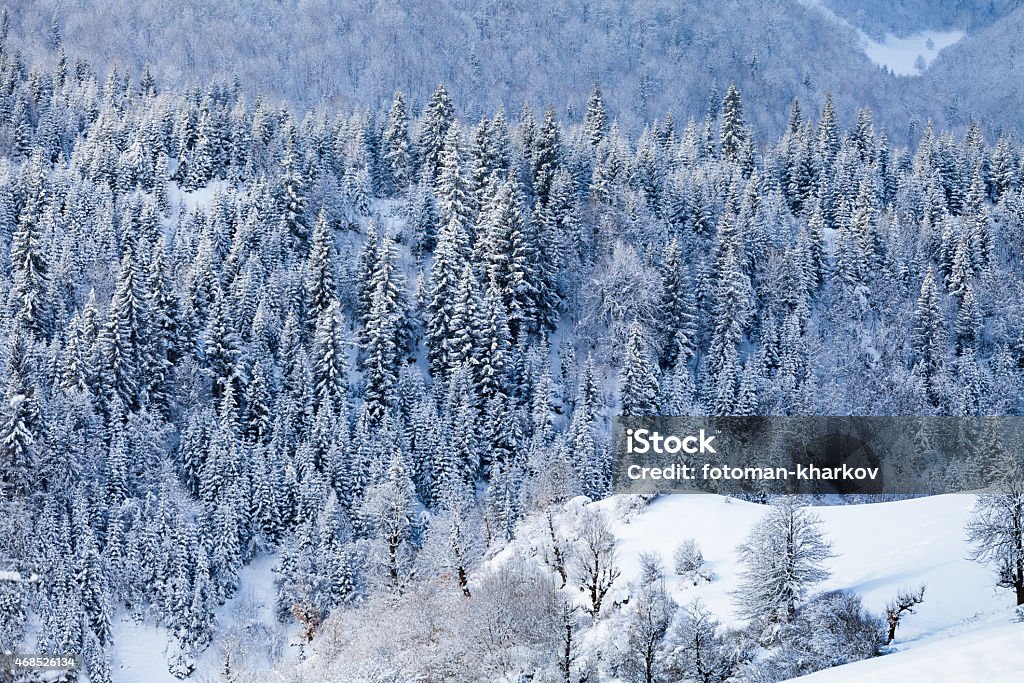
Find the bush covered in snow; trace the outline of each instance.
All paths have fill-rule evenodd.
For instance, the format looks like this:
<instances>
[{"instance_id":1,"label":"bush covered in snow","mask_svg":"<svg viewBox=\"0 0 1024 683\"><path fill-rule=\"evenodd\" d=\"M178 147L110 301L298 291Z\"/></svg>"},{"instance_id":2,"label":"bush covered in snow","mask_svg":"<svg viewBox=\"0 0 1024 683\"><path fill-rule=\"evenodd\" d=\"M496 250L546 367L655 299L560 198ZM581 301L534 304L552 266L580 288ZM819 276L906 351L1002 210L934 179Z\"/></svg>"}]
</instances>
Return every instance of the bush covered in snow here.
<instances>
[{"instance_id":1,"label":"bush covered in snow","mask_svg":"<svg viewBox=\"0 0 1024 683\"><path fill-rule=\"evenodd\" d=\"M685 539L677 545L673 553L673 564L675 573L696 584L701 579L710 580L711 576L703 570L704 564L704 558L701 550L695 539Z\"/></svg>"}]
</instances>

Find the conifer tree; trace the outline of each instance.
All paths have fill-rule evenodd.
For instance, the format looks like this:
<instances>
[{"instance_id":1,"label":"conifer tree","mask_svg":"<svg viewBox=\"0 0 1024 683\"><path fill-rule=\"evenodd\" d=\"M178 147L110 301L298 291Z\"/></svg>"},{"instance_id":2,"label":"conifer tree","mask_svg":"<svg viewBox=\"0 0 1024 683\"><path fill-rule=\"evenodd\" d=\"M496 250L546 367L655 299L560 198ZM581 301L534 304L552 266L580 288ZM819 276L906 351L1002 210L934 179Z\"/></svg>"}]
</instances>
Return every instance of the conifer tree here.
<instances>
[{"instance_id":1,"label":"conifer tree","mask_svg":"<svg viewBox=\"0 0 1024 683\"><path fill-rule=\"evenodd\" d=\"M329 404L335 413L341 415L347 414L349 400L348 379L348 365L344 339L345 324L338 301L333 301L317 320L311 347L312 363L312 392L315 410L324 404Z\"/></svg>"},{"instance_id":2,"label":"conifer tree","mask_svg":"<svg viewBox=\"0 0 1024 683\"><path fill-rule=\"evenodd\" d=\"M456 300L453 303L453 314L451 320L452 335L449 341L449 351L444 363L446 368L452 370L464 366L476 377L476 371L480 358L482 340L483 306L479 291L480 285L470 265L466 263L463 268Z\"/></svg>"},{"instance_id":3,"label":"conifer tree","mask_svg":"<svg viewBox=\"0 0 1024 683\"><path fill-rule=\"evenodd\" d=\"M136 271L138 264L130 250L121 261L121 269L111 302L107 321L99 340L103 356L103 383L109 393L109 401L115 397L128 408L137 407L140 392L144 387L145 380L142 373L155 365L150 346L150 332L148 303L144 295L140 278Z\"/></svg>"},{"instance_id":4,"label":"conifer tree","mask_svg":"<svg viewBox=\"0 0 1024 683\"><path fill-rule=\"evenodd\" d=\"M393 244L389 238L385 238L380 247L380 262L372 284L374 291L364 334L366 339L365 378L365 400L367 413L374 425L385 413L397 405L397 386L400 363L405 353L409 337L407 326L408 313L404 296L405 282L396 269L397 255Z\"/></svg>"},{"instance_id":5,"label":"conifer tree","mask_svg":"<svg viewBox=\"0 0 1024 683\"><path fill-rule=\"evenodd\" d=\"M46 300L48 273L41 222L47 198L46 174L41 155L37 153L32 156L28 169L28 184L25 190L25 199L17 220L17 226L11 241L10 261L13 281L10 292L11 307L19 324L37 334L48 335L50 323Z\"/></svg>"},{"instance_id":6,"label":"conifer tree","mask_svg":"<svg viewBox=\"0 0 1024 683\"><path fill-rule=\"evenodd\" d=\"M460 131L457 123L453 123L448 129L439 161L439 171L436 183L436 195L439 222L444 225L456 220L467 234L471 233L475 209L468 182L463 171L463 166L460 148Z\"/></svg>"},{"instance_id":7,"label":"conifer tree","mask_svg":"<svg viewBox=\"0 0 1024 683\"><path fill-rule=\"evenodd\" d=\"M705 362L705 376L711 388L709 399L714 413L719 415L728 414L734 406L738 387L737 383L740 369L738 353L743 336L743 329L749 313L750 286L749 280L741 271L733 246L727 243L722 260L721 281L715 293L711 338Z\"/></svg>"},{"instance_id":8,"label":"conifer tree","mask_svg":"<svg viewBox=\"0 0 1024 683\"><path fill-rule=\"evenodd\" d=\"M442 154L449 130L454 120L454 107L444 85L440 84L433 94L424 111L423 117L421 121L417 143L418 166L421 176L433 181L437 179L440 171Z\"/></svg>"},{"instance_id":9,"label":"conifer tree","mask_svg":"<svg viewBox=\"0 0 1024 683\"><path fill-rule=\"evenodd\" d=\"M620 375L621 401L623 414L640 416L656 414L658 404L659 390L657 367L650 358L644 332L638 322L634 321L631 325L623 367Z\"/></svg>"},{"instance_id":10,"label":"conifer tree","mask_svg":"<svg viewBox=\"0 0 1024 683\"><path fill-rule=\"evenodd\" d=\"M514 187L511 196L511 209L516 217L509 223L509 252L507 293L510 328L517 338L539 331L542 307L546 302L545 291L548 285L544 281L542 247L540 243L536 222L529 217L520 215L522 197ZM546 314L544 318L551 319L554 314Z\"/></svg>"},{"instance_id":11,"label":"conifer tree","mask_svg":"<svg viewBox=\"0 0 1024 683\"><path fill-rule=\"evenodd\" d=\"M438 214L433 191L431 184L421 179L414 190L409 193L406 215L412 236L411 243L413 255L420 259L427 253L434 249L439 222Z\"/></svg>"},{"instance_id":12,"label":"conifer tree","mask_svg":"<svg viewBox=\"0 0 1024 683\"><path fill-rule=\"evenodd\" d=\"M509 369L509 359L511 343L511 335L509 331L507 317L500 294L495 283L490 282L483 300L483 305L480 335L477 345L476 371L477 377L477 393L485 402L499 395L508 396L506 373Z\"/></svg>"},{"instance_id":13,"label":"conifer tree","mask_svg":"<svg viewBox=\"0 0 1024 683\"><path fill-rule=\"evenodd\" d=\"M831 92L827 92L818 126L818 148L825 165L825 171L830 170L840 147L839 131Z\"/></svg>"},{"instance_id":14,"label":"conifer tree","mask_svg":"<svg viewBox=\"0 0 1024 683\"><path fill-rule=\"evenodd\" d=\"M382 140L387 193L389 197L402 192L409 186L412 179L412 168L410 150L411 143L409 135L408 118L404 95L400 92L396 92L389 113Z\"/></svg>"},{"instance_id":15,"label":"conifer tree","mask_svg":"<svg viewBox=\"0 0 1024 683\"><path fill-rule=\"evenodd\" d=\"M662 252L661 275L662 288L659 327L662 344L662 363L667 367L675 365L682 355L682 363L686 363L695 355L696 327L691 298L691 288L686 286L681 268L681 255L677 238L673 238L666 245Z\"/></svg>"},{"instance_id":16,"label":"conifer tree","mask_svg":"<svg viewBox=\"0 0 1024 683\"><path fill-rule=\"evenodd\" d=\"M365 238L357 256L356 263L357 290L356 309L357 320L364 330L372 302L374 284L376 280L380 259L380 240L375 223L371 220L367 225Z\"/></svg>"},{"instance_id":17,"label":"conifer tree","mask_svg":"<svg viewBox=\"0 0 1024 683\"><path fill-rule=\"evenodd\" d=\"M8 354L4 402L0 427L0 453L2 460L0 479L8 497L28 493L37 477L36 463L42 429L37 390L28 366L29 347L23 333L15 327Z\"/></svg>"},{"instance_id":18,"label":"conifer tree","mask_svg":"<svg viewBox=\"0 0 1024 683\"><path fill-rule=\"evenodd\" d=\"M467 236L458 221L451 221L442 227L430 271L428 311L426 329L426 339L432 376L442 378L452 369L445 365L452 352L452 341L459 331L453 324L455 313L455 304L459 297L460 286L467 260L464 250L467 240Z\"/></svg>"},{"instance_id":19,"label":"conifer tree","mask_svg":"<svg viewBox=\"0 0 1024 683\"><path fill-rule=\"evenodd\" d=\"M968 349L976 349L981 340L983 322L980 309L972 287L968 285L967 290L959 302L959 308L956 319L956 351L958 355Z\"/></svg>"},{"instance_id":20,"label":"conifer tree","mask_svg":"<svg viewBox=\"0 0 1024 683\"><path fill-rule=\"evenodd\" d=\"M491 121L487 117L482 117L474 129L470 156L471 160L470 171L470 187L474 200L474 205L479 208L486 203L488 194L493 191L492 180L499 172L497 154L497 145L491 125Z\"/></svg>"},{"instance_id":21,"label":"conifer tree","mask_svg":"<svg viewBox=\"0 0 1024 683\"><path fill-rule=\"evenodd\" d=\"M543 122L534 143L534 149L532 155L532 189L540 205L545 206L549 203L552 183L561 163L561 143L553 107L549 107L546 111Z\"/></svg>"},{"instance_id":22,"label":"conifer tree","mask_svg":"<svg viewBox=\"0 0 1024 683\"><path fill-rule=\"evenodd\" d=\"M203 356L205 365L213 380L214 397L221 398L230 384L233 397L238 397L244 380L243 343L231 317L231 313L228 309L228 301L217 286L215 290L215 298L212 311L203 336Z\"/></svg>"},{"instance_id":23,"label":"conifer tree","mask_svg":"<svg viewBox=\"0 0 1024 683\"><path fill-rule=\"evenodd\" d=\"M584 130L591 145L595 147L602 142L607 134L607 128L608 124L607 115L599 83L595 82L588 102L584 120Z\"/></svg>"},{"instance_id":24,"label":"conifer tree","mask_svg":"<svg viewBox=\"0 0 1024 683\"><path fill-rule=\"evenodd\" d=\"M287 139L284 157L282 161L281 182L282 191L280 211L291 247L302 254L308 246L309 238L308 220L305 214L306 197L305 181L302 175L300 165L301 161L294 131L290 130Z\"/></svg>"},{"instance_id":25,"label":"conifer tree","mask_svg":"<svg viewBox=\"0 0 1024 683\"><path fill-rule=\"evenodd\" d=\"M312 329L320 318L338 298L335 281L336 255L334 240L324 211L321 211L315 225L312 244L306 261L305 276L306 312Z\"/></svg>"},{"instance_id":26,"label":"conifer tree","mask_svg":"<svg viewBox=\"0 0 1024 683\"><path fill-rule=\"evenodd\" d=\"M733 162L739 161L744 147L747 143L748 133L744 123L741 98L739 91L734 82L730 84L722 104L722 119L720 131L720 142L723 158L728 161Z\"/></svg>"},{"instance_id":27,"label":"conifer tree","mask_svg":"<svg viewBox=\"0 0 1024 683\"><path fill-rule=\"evenodd\" d=\"M938 294L932 270L929 268L922 283L920 294L914 311L911 336L911 341L913 352L913 367L920 373L928 388L930 397L935 401L938 378L943 369L946 339L944 322L939 305Z\"/></svg>"}]
</instances>

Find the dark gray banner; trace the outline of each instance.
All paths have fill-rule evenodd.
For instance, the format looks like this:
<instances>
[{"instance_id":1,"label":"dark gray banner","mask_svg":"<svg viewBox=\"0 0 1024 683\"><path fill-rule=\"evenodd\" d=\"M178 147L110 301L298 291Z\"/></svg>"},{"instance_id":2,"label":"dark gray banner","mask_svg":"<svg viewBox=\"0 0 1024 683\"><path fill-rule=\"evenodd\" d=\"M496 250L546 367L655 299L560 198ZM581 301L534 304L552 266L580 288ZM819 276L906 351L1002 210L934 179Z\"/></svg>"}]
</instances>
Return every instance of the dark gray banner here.
<instances>
[{"instance_id":1,"label":"dark gray banner","mask_svg":"<svg viewBox=\"0 0 1024 683\"><path fill-rule=\"evenodd\" d=\"M613 489L615 493L694 493L709 492L732 495L747 494L882 494L927 495L988 489L997 491L1024 471L1024 417L866 417L862 416L760 417L619 417L613 421Z\"/></svg>"}]
</instances>

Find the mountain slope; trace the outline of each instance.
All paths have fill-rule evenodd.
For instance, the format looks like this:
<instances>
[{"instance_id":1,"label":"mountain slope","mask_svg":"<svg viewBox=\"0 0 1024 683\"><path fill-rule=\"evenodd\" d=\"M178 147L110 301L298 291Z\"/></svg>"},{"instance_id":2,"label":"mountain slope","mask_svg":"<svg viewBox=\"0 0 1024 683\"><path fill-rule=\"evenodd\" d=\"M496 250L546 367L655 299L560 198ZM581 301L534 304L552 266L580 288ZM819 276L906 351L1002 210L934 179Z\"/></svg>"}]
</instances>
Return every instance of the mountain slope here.
<instances>
[{"instance_id":1,"label":"mountain slope","mask_svg":"<svg viewBox=\"0 0 1024 683\"><path fill-rule=\"evenodd\" d=\"M872 63L860 47L857 32L809 4L796 0L682 3L664 0L623 3L610 0L569 0L555 4L515 0L487 3L429 0L411 5L397 0L366 0L355 4L291 0L238 4L188 0L170 5L139 0L78 3L44 0L13 4L11 32L15 44L36 57L53 58L59 42L74 56L82 56L101 67L117 63L137 72L147 62L165 85L184 85L217 74L237 74L248 89L303 106L323 102L381 108L399 88L419 107L441 80L449 85L456 103L472 118L501 104L516 112L525 100L539 108L550 102L573 105L566 118L579 118L593 81L601 80L611 112L624 126L635 127L668 110L678 118L703 117L708 108L717 107L729 81L736 81L751 105L746 115L760 132L780 133L792 98L800 98L807 111L817 111L827 91L833 90L840 113L870 105L878 122L902 133L905 111L922 119L942 115L925 90L909 93L905 83ZM945 83L955 95L969 84Z\"/></svg>"},{"instance_id":2,"label":"mountain slope","mask_svg":"<svg viewBox=\"0 0 1024 683\"><path fill-rule=\"evenodd\" d=\"M861 680L1003 681L1020 668L1021 654L1011 646L1024 634L1024 625L1012 623L1012 595L994 589L991 570L968 560L963 530L975 498L969 495L947 495L888 503L813 507L835 556L826 563L831 576L814 590L855 592L869 612L884 614L885 606L901 590L926 585L924 602L903 618L889 654L817 673L806 680L831 683ZM734 598L740 571L736 549L768 510L766 506L710 495L659 496L646 505L639 497L616 496L594 503L580 497L551 512L556 535L572 539L574 525L588 509L602 511L611 522L620 574L606 597L602 617L581 633L578 660L598 681L625 681L619 668L626 635L635 624L633 615L642 602L642 566L654 553L666 568L665 587L677 605L688 607L699 600L725 628L743 626L736 614ZM389 680L379 656L400 633L432 633L424 642L406 640L400 656L416 664L446 651L445 626L422 623L422 595L393 612L395 624L381 625L372 607L366 616L357 609L335 624L328 622L322 642L313 641L308 660L298 666L298 675L315 679L342 671L365 681ZM495 574L528 558L543 572L554 572L546 545L548 518L541 514L524 521L513 542L476 573L470 583L475 599L480 599ZM685 539L695 539L706 561L702 570L714 578L695 583L673 573L673 551ZM431 594L443 610L458 610L474 603L446 600ZM570 583L564 593L582 607L588 598Z\"/></svg>"},{"instance_id":3,"label":"mountain slope","mask_svg":"<svg viewBox=\"0 0 1024 683\"><path fill-rule=\"evenodd\" d=\"M793 680L802 683L850 683L869 680L875 683L901 683L914 680L936 683L961 683L965 681L986 681L990 683L1013 683L1019 680L1024 667L1024 650L1020 646L1024 636L1024 624L1008 624L1004 622L985 625L961 635L928 643L886 656L862 661L821 671Z\"/></svg>"},{"instance_id":4,"label":"mountain slope","mask_svg":"<svg viewBox=\"0 0 1024 683\"><path fill-rule=\"evenodd\" d=\"M1024 89L1018 86L1024 79L1024 11L1022 7L1001 20L975 33L969 33L963 40L941 52L919 81L910 85L918 97L932 96L942 107L942 124L947 125L960 125L973 114L988 128L1020 134L1024 127Z\"/></svg>"},{"instance_id":5,"label":"mountain slope","mask_svg":"<svg viewBox=\"0 0 1024 683\"><path fill-rule=\"evenodd\" d=\"M991 571L966 559L968 550L963 531L974 497L966 495L948 495L886 503L816 507L814 512L823 519L823 530L832 543L835 557L827 563L833 575L819 588L851 590L862 596L868 610L881 613L900 588L927 584L926 601L901 627L898 636L899 648L904 643L925 641L958 633L980 614L1002 613L1013 605L1008 594L993 592ZM680 495L659 497L636 518L617 526L624 579L636 578L640 552L656 550L670 567L672 552L679 541L692 536L699 543L717 580L695 590L672 578L676 599L686 601L699 596L725 621L735 621L731 595L736 586L735 549L766 510L765 506L708 495ZM596 505L611 510L617 504L614 498Z\"/></svg>"}]
</instances>

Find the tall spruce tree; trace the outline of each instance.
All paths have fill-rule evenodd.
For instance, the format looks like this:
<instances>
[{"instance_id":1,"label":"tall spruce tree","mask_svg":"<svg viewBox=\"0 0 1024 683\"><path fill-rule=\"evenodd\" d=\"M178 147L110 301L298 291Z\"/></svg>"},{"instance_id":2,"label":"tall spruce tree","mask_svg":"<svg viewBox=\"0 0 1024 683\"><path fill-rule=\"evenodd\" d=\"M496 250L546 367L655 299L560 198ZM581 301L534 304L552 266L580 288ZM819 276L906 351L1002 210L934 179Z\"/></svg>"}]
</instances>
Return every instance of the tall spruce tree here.
<instances>
[{"instance_id":1,"label":"tall spruce tree","mask_svg":"<svg viewBox=\"0 0 1024 683\"><path fill-rule=\"evenodd\" d=\"M623 414L628 415L642 416L655 414L658 407L659 388L657 367L650 357L645 332L638 322L634 321L631 326L627 343L626 354L620 377L620 393Z\"/></svg>"}]
</instances>

